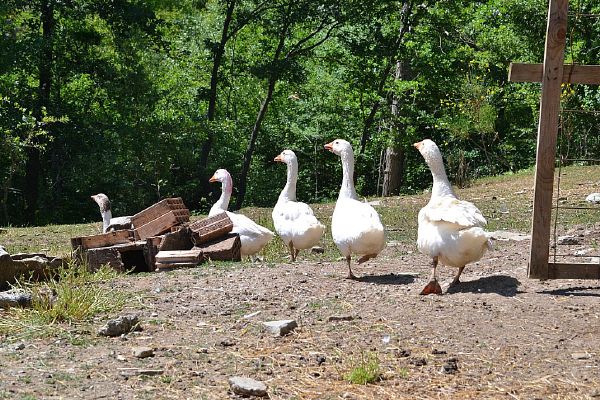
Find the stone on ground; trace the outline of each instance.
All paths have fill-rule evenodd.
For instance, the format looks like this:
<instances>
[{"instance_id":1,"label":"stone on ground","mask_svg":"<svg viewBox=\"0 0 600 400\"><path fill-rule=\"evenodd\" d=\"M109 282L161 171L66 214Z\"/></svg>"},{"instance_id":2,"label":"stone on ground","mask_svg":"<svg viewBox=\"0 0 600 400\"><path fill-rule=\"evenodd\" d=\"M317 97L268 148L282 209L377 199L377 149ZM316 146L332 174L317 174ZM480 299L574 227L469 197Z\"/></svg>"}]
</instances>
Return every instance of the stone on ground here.
<instances>
[{"instance_id":1,"label":"stone on ground","mask_svg":"<svg viewBox=\"0 0 600 400\"><path fill-rule=\"evenodd\" d=\"M273 333L274 335L283 336L289 333L298 327L296 320L280 320L278 321L269 321L263 323L269 332Z\"/></svg>"},{"instance_id":2,"label":"stone on ground","mask_svg":"<svg viewBox=\"0 0 600 400\"><path fill-rule=\"evenodd\" d=\"M230 377L229 380L230 387L233 392L238 395L244 396L267 397L267 387L264 383L251 378L245 377L241 377L238 376L234 377Z\"/></svg>"},{"instance_id":3,"label":"stone on ground","mask_svg":"<svg viewBox=\"0 0 600 400\"><path fill-rule=\"evenodd\" d=\"M102 336L116 337L130 332L134 330L139 330L139 320L138 315L134 314L135 315L124 315L112 320L107 321L105 325L99 328L98 334Z\"/></svg>"}]
</instances>

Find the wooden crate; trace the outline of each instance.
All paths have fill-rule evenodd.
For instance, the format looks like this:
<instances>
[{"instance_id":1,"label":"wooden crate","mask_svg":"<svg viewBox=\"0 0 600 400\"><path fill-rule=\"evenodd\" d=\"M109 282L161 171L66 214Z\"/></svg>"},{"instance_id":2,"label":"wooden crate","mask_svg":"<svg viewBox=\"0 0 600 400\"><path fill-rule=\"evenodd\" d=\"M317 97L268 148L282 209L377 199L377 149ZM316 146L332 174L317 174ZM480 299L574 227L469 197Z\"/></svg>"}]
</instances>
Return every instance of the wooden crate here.
<instances>
[{"instance_id":1,"label":"wooden crate","mask_svg":"<svg viewBox=\"0 0 600 400\"><path fill-rule=\"evenodd\" d=\"M198 249L202 251L205 259L208 259L222 261L241 261L241 244L239 235L235 234L229 234L221 238L195 246L194 249Z\"/></svg>"},{"instance_id":2,"label":"wooden crate","mask_svg":"<svg viewBox=\"0 0 600 400\"><path fill-rule=\"evenodd\" d=\"M196 221L188 226L191 231L191 236L193 243L197 246L223 236L230 232L233 228L233 224L232 222L226 213L219 213L219 214Z\"/></svg>"},{"instance_id":3,"label":"wooden crate","mask_svg":"<svg viewBox=\"0 0 600 400\"><path fill-rule=\"evenodd\" d=\"M173 211L178 223L189 222L189 211L181 198L168 198L162 200L132 216L131 220L134 230L158 218L169 211Z\"/></svg>"},{"instance_id":4,"label":"wooden crate","mask_svg":"<svg viewBox=\"0 0 600 400\"><path fill-rule=\"evenodd\" d=\"M134 241L134 234L132 230L119 230L102 234L87 236L72 238L70 242L74 251L111 246L118 244L128 243Z\"/></svg>"},{"instance_id":5,"label":"wooden crate","mask_svg":"<svg viewBox=\"0 0 600 400\"><path fill-rule=\"evenodd\" d=\"M150 237L159 235L171 231L174 227L183 223L189 222L190 212L185 206L181 198L167 198L139 212L132 217L132 223L136 240L144 240Z\"/></svg>"}]
</instances>

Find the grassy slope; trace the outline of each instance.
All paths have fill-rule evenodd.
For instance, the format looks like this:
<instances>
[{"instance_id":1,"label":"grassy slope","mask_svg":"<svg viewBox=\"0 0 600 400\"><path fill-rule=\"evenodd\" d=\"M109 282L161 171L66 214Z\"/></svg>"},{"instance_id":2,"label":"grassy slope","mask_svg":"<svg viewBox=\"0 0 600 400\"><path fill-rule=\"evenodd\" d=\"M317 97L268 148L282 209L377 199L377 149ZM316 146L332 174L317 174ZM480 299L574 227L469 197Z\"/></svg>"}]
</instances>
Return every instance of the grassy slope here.
<instances>
[{"instance_id":1,"label":"grassy slope","mask_svg":"<svg viewBox=\"0 0 600 400\"><path fill-rule=\"evenodd\" d=\"M518 172L520 173L480 179L467 189L457 189L457 194L460 198L474 202L482 211L488 220L488 230L508 230L529 232L530 226L533 192L533 170ZM24 228L10 228L0 231L0 242L10 253L25 252L42 252L52 255L67 255L70 251L70 238L74 237L99 233L101 228L101 222L90 224L58 225ZM428 202L429 193L416 195L374 199L380 205L375 205L388 231L388 239L409 242L416 240L417 214L420 208ZM560 205L589 205L583 201L588 193L600 191L600 166L574 166L563 169L561 173L560 194ZM563 231L576 224L592 224L600 221L600 206L597 211L581 210L561 210L558 226ZM272 229L271 209L248 208L241 211L253 218L260 224ZM280 262L287 253L281 241L275 239L264 249L269 262ZM317 204L313 206L318 218L329 227L334 204ZM335 259L338 255L328 231L323 244L330 258Z\"/></svg>"}]
</instances>

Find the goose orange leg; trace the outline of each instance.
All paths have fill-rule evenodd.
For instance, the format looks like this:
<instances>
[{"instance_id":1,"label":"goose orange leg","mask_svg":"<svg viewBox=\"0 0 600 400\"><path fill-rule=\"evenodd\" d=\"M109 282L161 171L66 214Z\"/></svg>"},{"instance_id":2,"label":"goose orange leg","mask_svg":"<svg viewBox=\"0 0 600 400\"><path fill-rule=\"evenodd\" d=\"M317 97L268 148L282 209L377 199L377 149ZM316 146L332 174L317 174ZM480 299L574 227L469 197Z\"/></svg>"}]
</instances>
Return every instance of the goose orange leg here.
<instances>
[{"instance_id":1,"label":"goose orange leg","mask_svg":"<svg viewBox=\"0 0 600 400\"><path fill-rule=\"evenodd\" d=\"M436 269L438 262L438 256L433 257L432 265L432 269L430 281L426 286L420 293L420 295L426 295L433 294L442 295L442 290L437 280L436 273Z\"/></svg>"}]
</instances>

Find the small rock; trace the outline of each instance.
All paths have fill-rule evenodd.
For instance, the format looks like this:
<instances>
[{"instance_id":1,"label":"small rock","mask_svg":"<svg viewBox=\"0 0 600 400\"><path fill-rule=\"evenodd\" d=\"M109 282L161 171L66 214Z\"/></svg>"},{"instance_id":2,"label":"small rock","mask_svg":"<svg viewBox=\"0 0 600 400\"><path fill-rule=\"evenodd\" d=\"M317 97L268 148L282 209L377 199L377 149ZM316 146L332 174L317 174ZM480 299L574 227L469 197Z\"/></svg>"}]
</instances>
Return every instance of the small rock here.
<instances>
[{"instance_id":1,"label":"small rock","mask_svg":"<svg viewBox=\"0 0 600 400\"><path fill-rule=\"evenodd\" d=\"M141 330L139 323L139 319L137 314L132 315L127 315L121 316L116 319L111 320L107 321L105 325L98 329L98 335L113 337L120 336L135 330Z\"/></svg>"},{"instance_id":2,"label":"small rock","mask_svg":"<svg viewBox=\"0 0 600 400\"><path fill-rule=\"evenodd\" d=\"M458 370L458 363L457 365L458 360L455 358L449 358L446 362L441 368L440 372L444 374L455 374Z\"/></svg>"},{"instance_id":3,"label":"small rock","mask_svg":"<svg viewBox=\"0 0 600 400\"><path fill-rule=\"evenodd\" d=\"M208 354L208 348L200 348L196 350L197 353L202 354Z\"/></svg>"},{"instance_id":4,"label":"small rock","mask_svg":"<svg viewBox=\"0 0 600 400\"><path fill-rule=\"evenodd\" d=\"M586 197L586 201L593 204L600 204L600 193L592 193Z\"/></svg>"},{"instance_id":5,"label":"small rock","mask_svg":"<svg viewBox=\"0 0 600 400\"><path fill-rule=\"evenodd\" d=\"M132 349L133 355L137 358L144 358L153 357L154 355L154 351L152 348L148 347L138 347Z\"/></svg>"},{"instance_id":6,"label":"small rock","mask_svg":"<svg viewBox=\"0 0 600 400\"><path fill-rule=\"evenodd\" d=\"M434 348L431 353L431 354L436 355L443 355L447 354L447 351L443 350L439 350Z\"/></svg>"},{"instance_id":7,"label":"small rock","mask_svg":"<svg viewBox=\"0 0 600 400\"><path fill-rule=\"evenodd\" d=\"M225 338L220 341L220 345L224 347L228 347L235 346L236 342L233 339L229 338Z\"/></svg>"},{"instance_id":8,"label":"small rock","mask_svg":"<svg viewBox=\"0 0 600 400\"><path fill-rule=\"evenodd\" d=\"M581 243L582 239L581 237L578 237L566 235L567 236L560 236L557 240L557 244L560 245L577 245Z\"/></svg>"},{"instance_id":9,"label":"small rock","mask_svg":"<svg viewBox=\"0 0 600 400\"><path fill-rule=\"evenodd\" d=\"M319 246L313 246L311 249L311 253L316 254L323 254L324 252L324 248Z\"/></svg>"},{"instance_id":10,"label":"small rock","mask_svg":"<svg viewBox=\"0 0 600 400\"><path fill-rule=\"evenodd\" d=\"M283 336L289 333L298 327L296 320L280 320L278 321L271 321L263 323L267 330L275 335Z\"/></svg>"},{"instance_id":11,"label":"small rock","mask_svg":"<svg viewBox=\"0 0 600 400\"><path fill-rule=\"evenodd\" d=\"M24 350L26 346L25 345L24 343L15 343L10 349L13 351L19 351Z\"/></svg>"},{"instance_id":12,"label":"small rock","mask_svg":"<svg viewBox=\"0 0 600 400\"><path fill-rule=\"evenodd\" d=\"M397 356L403 358L410 357L411 353L411 351L407 349L401 349L397 351Z\"/></svg>"},{"instance_id":13,"label":"small rock","mask_svg":"<svg viewBox=\"0 0 600 400\"><path fill-rule=\"evenodd\" d=\"M423 366L427 365L427 360L424 358L415 358L411 360L410 363L416 366Z\"/></svg>"},{"instance_id":14,"label":"small rock","mask_svg":"<svg viewBox=\"0 0 600 400\"><path fill-rule=\"evenodd\" d=\"M328 318L328 322L346 321L350 321L354 320L354 317L350 315L335 315L333 316L329 316Z\"/></svg>"},{"instance_id":15,"label":"small rock","mask_svg":"<svg viewBox=\"0 0 600 400\"><path fill-rule=\"evenodd\" d=\"M10 290L5 292L0 292L0 308L21 307L27 307L31 306L32 302L32 294L21 290Z\"/></svg>"},{"instance_id":16,"label":"small rock","mask_svg":"<svg viewBox=\"0 0 600 400\"><path fill-rule=\"evenodd\" d=\"M316 361L319 366L326 362L326 357L323 355L317 355L316 357Z\"/></svg>"},{"instance_id":17,"label":"small rock","mask_svg":"<svg viewBox=\"0 0 600 400\"><path fill-rule=\"evenodd\" d=\"M572 353L571 355L573 359L580 360L590 359L591 357L592 356L588 353L584 352L579 352L575 353Z\"/></svg>"},{"instance_id":18,"label":"small rock","mask_svg":"<svg viewBox=\"0 0 600 400\"><path fill-rule=\"evenodd\" d=\"M243 377L230 377L228 381L231 389L234 393L238 395L244 396L267 397L267 386L262 382L255 380L251 378Z\"/></svg>"}]
</instances>

